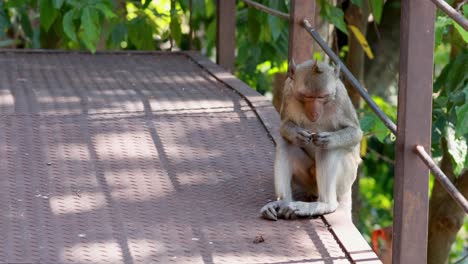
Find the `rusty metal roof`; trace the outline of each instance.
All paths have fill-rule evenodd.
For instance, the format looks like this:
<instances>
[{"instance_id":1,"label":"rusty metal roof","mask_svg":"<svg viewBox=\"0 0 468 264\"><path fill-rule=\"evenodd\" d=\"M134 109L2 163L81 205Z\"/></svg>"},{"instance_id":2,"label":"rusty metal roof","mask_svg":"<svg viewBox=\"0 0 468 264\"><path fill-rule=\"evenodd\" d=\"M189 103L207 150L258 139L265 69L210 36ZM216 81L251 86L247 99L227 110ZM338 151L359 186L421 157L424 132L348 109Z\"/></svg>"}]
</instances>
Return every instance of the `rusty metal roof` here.
<instances>
[{"instance_id":1,"label":"rusty metal roof","mask_svg":"<svg viewBox=\"0 0 468 264\"><path fill-rule=\"evenodd\" d=\"M377 260L352 223L342 223L338 214L312 219L271 222L259 218L258 209L274 197L272 176L275 132L279 121L277 115L267 100L205 58L195 53L104 53L93 55L82 53L50 52L22 52L2 51L0 55L0 235L0 263L312 263L344 263ZM259 234L265 239L263 243L252 243Z\"/></svg>"}]
</instances>

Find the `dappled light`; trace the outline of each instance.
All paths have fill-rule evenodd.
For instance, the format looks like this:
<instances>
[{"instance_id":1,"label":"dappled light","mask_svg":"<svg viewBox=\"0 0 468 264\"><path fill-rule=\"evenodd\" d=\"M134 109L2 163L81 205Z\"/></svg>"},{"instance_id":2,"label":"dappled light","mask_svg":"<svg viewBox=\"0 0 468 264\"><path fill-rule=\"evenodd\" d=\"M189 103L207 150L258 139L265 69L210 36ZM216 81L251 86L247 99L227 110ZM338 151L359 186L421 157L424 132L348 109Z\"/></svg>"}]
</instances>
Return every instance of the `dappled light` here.
<instances>
[{"instance_id":1,"label":"dappled light","mask_svg":"<svg viewBox=\"0 0 468 264\"><path fill-rule=\"evenodd\" d=\"M267 100L257 94L234 89L219 81L238 82L228 73L214 77L185 56L164 54L123 56L119 55L92 55L38 54L28 56L27 63L22 54L5 54L1 56L18 57L18 67L27 67L32 74L21 86L10 82L0 85L2 103L10 99L11 104L2 104L6 114L0 115L0 170L8 173L0 179L1 199L2 211L1 222L7 232L7 239L0 245L7 245L11 253L5 257L11 262L84 263L144 263L152 261L186 263L285 263L346 261L347 257L322 218L277 223L260 219L259 207L273 197L273 172L274 144L257 115L277 115ZM148 65L132 77L124 74L134 64ZM14 74L9 68L0 64L0 70L7 75ZM266 241L259 244L252 243L258 234ZM249 97L259 108L251 107L244 97ZM276 119L271 119L269 125L275 125ZM181 72L176 75L175 64ZM60 67L61 62L71 67Z\"/></svg>"}]
</instances>

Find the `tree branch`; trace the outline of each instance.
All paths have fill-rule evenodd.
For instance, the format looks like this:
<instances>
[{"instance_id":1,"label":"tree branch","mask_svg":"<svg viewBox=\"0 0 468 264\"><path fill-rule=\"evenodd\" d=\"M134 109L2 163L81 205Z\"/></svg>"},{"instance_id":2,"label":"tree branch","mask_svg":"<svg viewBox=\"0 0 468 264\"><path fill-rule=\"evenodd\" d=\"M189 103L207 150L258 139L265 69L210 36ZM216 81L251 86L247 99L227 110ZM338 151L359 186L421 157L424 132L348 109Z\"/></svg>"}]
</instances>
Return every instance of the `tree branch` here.
<instances>
[{"instance_id":1,"label":"tree branch","mask_svg":"<svg viewBox=\"0 0 468 264\"><path fill-rule=\"evenodd\" d=\"M428 249L428 264L446 263L449 255L451 246L455 240L458 232L462 227L465 214L464 212L447 192L440 183L436 180L433 187L432 194L429 205L429 226ZM441 164L441 168L444 172L454 183L464 197L468 197L468 170L465 169L459 177L455 178L450 155L447 148L447 141L442 139L442 146L443 154Z\"/></svg>"}]
</instances>

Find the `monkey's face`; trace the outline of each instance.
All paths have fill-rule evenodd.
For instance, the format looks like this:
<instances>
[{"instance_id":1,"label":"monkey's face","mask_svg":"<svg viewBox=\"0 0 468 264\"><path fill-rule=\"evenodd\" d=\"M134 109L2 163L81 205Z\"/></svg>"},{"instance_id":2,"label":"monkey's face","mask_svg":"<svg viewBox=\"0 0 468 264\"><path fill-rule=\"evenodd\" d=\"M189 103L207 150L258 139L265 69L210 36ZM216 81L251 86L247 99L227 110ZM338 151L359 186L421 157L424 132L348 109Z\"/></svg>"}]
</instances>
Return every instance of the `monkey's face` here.
<instances>
[{"instance_id":1,"label":"monkey's face","mask_svg":"<svg viewBox=\"0 0 468 264\"><path fill-rule=\"evenodd\" d=\"M308 74L299 79L300 80L297 84L296 89L296 99L302 103L305 115L312 122L318 121L323 114L325 110L324 110L327 104L334 99L335 94L336 90L336 80L333 74L329 74L325 72L318 74L316 73L310 74L310 71Z\"/></svg>"},{"instance_id":2,"label":"monkey's face","mask_svg":"<svg viewBox=\"0 0 468 264\"><path fill-rule=\"evenodd\" d=\"M304 111L307 118L312 122L318 121L324 112L324 106L329 102L331 98L331 94L325 93L320 94L310 93L305 93L298 91L296 95L298 100L303 104Z\"/></svg>"},{"instance_id":3,"label":"monkey's face","mask_svg":"<svg viewBox=\"0 0 468 264\"><path fill-rule=\"evenodd\" d=\"M297 101L301 103L303 107L303 112L309 121L314 122L319 120L326 110L325 110L327 103L335 99L337 81L338 79L337 75L332 67L324 63L320 62L307 61L297 66L292 61L288 74L288 78L294 90L294 95Z\"/></svg>"}]
</instances>

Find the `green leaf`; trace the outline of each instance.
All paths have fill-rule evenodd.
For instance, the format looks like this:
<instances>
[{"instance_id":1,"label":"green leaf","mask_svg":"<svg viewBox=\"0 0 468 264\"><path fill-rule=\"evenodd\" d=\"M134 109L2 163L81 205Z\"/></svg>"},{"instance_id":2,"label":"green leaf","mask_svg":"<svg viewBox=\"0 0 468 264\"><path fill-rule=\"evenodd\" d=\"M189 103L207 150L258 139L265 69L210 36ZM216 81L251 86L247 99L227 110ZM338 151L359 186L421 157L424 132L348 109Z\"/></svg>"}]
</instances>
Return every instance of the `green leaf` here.
<instances>
[{"instance_id":1,"label":"green leaf","mask_svg":"<svg viewBox=\"0 0 468 264\"><path fill-rule=\"evenodd\" d=\"M462 105L465 101L465 95L463 91L455 91L451 93L450 93L448 97L450 103L451 103L456 106L458 106Z\"/></svg>"},{"instance_id":2,"label":"green leaf","mask_svg":"<svg viewBox=\"0 0 468 264\"><path fill-rule=\"evenodd\" d=\"M344 14L343 10L337 7L331 6L330 11L329 21L334 25L340 30L346 34L348 34L348 32L346 24L344 20Z\"/></svg>"},{"instance_id":3,"label":"green leaf","mask_svg":"<svg viewBox=\"0 0 468 264\"><path fill-rule=\"evenodd\" d=\"M81 9L83 5L83 4L87 4L86 2L88 1L74 0L66 0L67 4L75 8L76 9Z\"/></svg>"},{"instance_id":4,"label":"green leaf","mask_svg":"<svg viewBox=\"0 0 468 264\"><path fill-rule=\"evenodd\" d=\"M273 41L277 41L281 34L281 23L278 17L273 16L269 15L268 18L268 23L270 28Z\"/></svg>"},{"instance_id":5,"label":"green leaf","mask_svg":"<svg viewBox=\"0 0 468 264\"><path fill-rule=\"evenodd\" d=\"M75 10L70 10L64 15L63 22L63 29L65 33L68 38L75 42L77 42L76 29L74 22L75 14L76 14Z\"/></svg>"},{"instance_id":6,"label":"green leaf","mask_svg":"<svg viewBox=\"0 0 468 264\"><path fill-rule=\"evenodd\" d=\"M278 17L274 16L267 15L268 26L269 26L271 34L270 41L268 42L272 43L276 43L277 41L281 36L281 34L284 28L285 28L285 24ZM280 10L281 11L284 7L284 1L283 1L272 0L268 1L268 6L276 10Z\"/></svg>"},{"instance_id":7,"label":"green leaf","mask_svg":"<svg viewBox=\"0 0 468 264\"><path fill-rule=\"evenodd\" d=\"M248 9L247 17L247 21L248 37L251 42L255 44L259 42L260 32L261 26L258 20L258 14L256 10L249 8L251 9Z\"/></svg>"},{"instance_id":8,"label":"green leaf","mask_svg":"<svg viewBox=\"0 0 468 264\"><path fill-rule=\"evenodd\" d=\"M466 103L463 105L455 108L457 116L456 135L457 137L461 137L463 135L468 134L468 103Z\"/></svg>"},{"instance_id":9,"label":"green leaf","mask_svg":"<svg viewBox=\"0 0 468 264\"><path fill-rule=\"evenodd\" d=\"M390 104L386 102L383 98L376 96L372 96L372 98L375 102L384 112L386 114L394 121L396 120L396 115L397 111L396 106Z\"/></svg>"},{"instance_id":10,"label":"green leaf","mask_svg":"<svg viewBox=\"0 0 468 264\"><path fill-rule=\"evenodd\" d=\"M364 110L364 114L360 121L361 129L366 133L370 133L374 135L380 142L386 144L385 140L391 133L389 129L385 125L370 109L368 106ZM396 107L384 101L381 97L373 96L373 99L376 103L392 120L396 120Z\"/></svg>"},{"instance_id":11,"label":"green leaf","mask_svg":"<svg viewBox=\"0 0 468 264\"><path fill-rule=\"evenodd\" d=\"M0 2L0 38L4 38L6 36L6 32L7 30L10 26L9 17L7 12L5 12L4 6L4 2Z\"/></svg>"},{"instance_id":12,"label":"green leaf","mask_svg":"<svg viewBox=\"0 0 468 264\"><path fill-rule=\"evenodd\" d=\"M267 45L272 46L267 43L272 43L273 41L272 36L272 32L270 28L267 20L265 16L265 21L259 23L262 25L264 25L261 29L260 31L259 42L260 46L262 49ZM269 56L265 56L265 58L270 58L275 56L273 55L267 55ZM266 23L267 25L266 27L265 25Z\"/></svg>"},{"instance_id":13,"label":"green leaf","mask_svg":"<svg viewBox=\"0 0 468 264\"><path fill-rule=\"evenodd\" d=\"M192 11L194 14L194 16L197 16L201 17L206 18L206 7L205 0L193 0L192 7Z\"/></svg>"},{"instance_id":14,"label":"green leaf","mask_svg":"<svg viewBox=\"0 0 468 264\"><path fill-rule=\"evenodd\" d=\"M446 82L448 91L446 92L452 92L458 90L462 87L463 87L465 83L468 79L468 74L466 74L468 58L468 52L465 51L457 55L457 57L450 63L451 65L450 72L448 73Z\"/></svg>"},{"instance_id":15,"label":"green leaf","mask_svg":"<svg viewBox=\"0 0 468 264\"><path fill-rule=\"evenodd\" d=\"M441 45L443 37L448 31L448 27L447 26L451 24L451 19L445 16L439 16L436 18L435 27L435 46Z\"/></svg>"},{"instance_id":16,"label":"green leaf","mask_svg":"<svg viewBox=\"0 0 468 264\"><path fill-rule=\"evenodd\" d=\"M180 44L181 40L182 33L181 30L181 25L177 14L171 16L170 26L171 36L174 41L178 44Z\"/></svg>"},{"instance_id":17,"label":"green leaf","mask_svg":"<svg viewBox=\"0 0 468 264\"><path fill-rule=\"evenodd\" d=\"M385 138L390 135L390 132L383 122L379 120L375 125L374 128L375 135L380 142L385 143Z\"/></svg>"},{"instance_id":18,"label":"green leaf","mask_svg":"<svg viewBox=\"0 0 468 264\"><path fill-rule=\"evenodd\" d=\"M57 17L59 13L57 9L55 9L52 0L40 0L39 3L40 19L41 25L44 29L47 33L48 32L51 26Z\"/></svg>"},{"instance_id":19,"label":"green leaf","mask_svg":"<svg viewBox=\"0 0 468 264\"><path fill-rule=\"evenodd\" d=\"M323 0L319 1L320 7L320 14L322 18L331 23L337 28L343 32L348 35L347 27L345 22L344 19L344 14L343 10L339 8L334 6L327 1Z\"/></svg>"},{"instance_id":20,"label":"green leaf","mask_svg":"<svg viewBox=\"0 0 468 264\"><path fill-rule=\"evenodd\" d=\"M446 86L447 78L448 75L450 71L452 64L449 63L444 67L439 75L436 79L433 86L433 91L434 93L438 93L440 91Z\"/></svg>"},{"instance_id":21,"label":"green leaf","mask_svg":"<svg viewBox=\"0 0 468 264\"><path fill-rule=\"evenodd\" d=\"M446 132L448 151L452 158L455 164L455 174L459 174L461 171L465 166L466 157L467 153L467 143L465 138L457 138L455 135L455 131L453 127L452 126L448 126Z\"/></svg>"},{"instance_id":22,"label":"green leaf","mask_svg":"<svg viewBox=\"0 0 468 264\"><path fill-rule=\"evenodd\" d=\"M181 25L180 23L178 11L176 7L176 2L175 0L171 0L170 3L170 21L169 25L170 31L170 36L172 40L174 40L179 47L182 45L180 45L182 38Z\"/></svg>"},{"instance_id":23,"label":"green leaf","mask_svg":"<svg viewBox=\"0 0 468 264\"><path fill-rule=\"evenodd\" d=\"M146 9L152 1L153 0L145 0L144 4L142 5L142 9Z\"/></svg>"},{"instance_id":24,"label":"green leaf","mask_svg":"<svg viewBox=\"0 0 468 264\"><path fill-rule=\"evenodd\" d=\"M53 4L54 8L59 9L61 8L64 2L64 0L53 0Z\"/></svg>"},{"instance_id":25,"label":"green leaf","mask_svg":"<svg viewBox=\"0 0 468 264\"><path fill-rule=\"evenodd\" d=\"M434 113L433 111L432 130L432 139L431 137L432 142L433 156L438 156L434 153L440 153L441 151L441 146L440 141L441 139L444 135L445 128L447 124L447 120L445 117L444 113L441 112L443 111L438 111L442 113L438 113L435 111Z\"/></svg>"},{"instance_id":26,"label":"green leaf","mask_svg":"<svg viewBox=\"0 0 468 264\"><path fill-rule=\"evenodd\" d=\"M109 6L103 3L98 3L94 6L99 10L100 10L102 14L103 14L106 19L111 19L115 17L116 17L116 15Z\"/></svg>"},{"instance_id":27,"label":"green leaf","mask_svg":"<svg viewBox=\"0 0 468 264\"><path fill-rule=\"evenodd\" d=\"M384 1L385 0L371 0L371 5L372 13L374 17L374 20L378 23L376 24L380 24L381 19L383 11Z\"/></svg>"},{"instance_id":28,"label":"green leaf","mask_svg":"<svg viewBox=\"0 0 468 264\"><path fill-rule=\"evenodd\" d=\"M383 124L383 122L369 109L364 110L366 111L364 115L360 120L360 126L363 131L363 132L368 133L375 136L380 142L385 143L385 139L391 134L387 127Z\"/></svg>"},{"instance_id":29,"label":"green leaf","mask_svg":"<svg viewBox=\"0 0 468 264\"><path fill-rule=\"evenodd\" d=\"M466 88L465 88L463 92L465 96L464 104L460 106L455 106L455 110L457 117L457 121L456 125L455 136L458 138L464 135L468 135L468 87Z\"/></svg>"},{"instance_id":30,"label":"green leaf","mask_svg":"<svg viewBox=\"0 0 468 264\"><path fill-rule=\"evenodd\" d=\"M96 44L99 39L100 35L99 19L99 15L97 10L89 6L83 8L81 19L81 23L83 31L82 39L85 45L93 54L96 50Z\"/></svg>"},{"instance_id":31,"label":"green leaf","mask_svg":"<svg viewBox=\"0 0 468 264\"><path fill-rule=\"evenodd\" d=\"M351 0L352 3L357 6L361 8L362 8L363 4L363 0Z\"/></svg>"},{"instance_id":32,"label":"green leaf","mask_svg":"<svg viewBox=\"0 0 468 264\"><path fill-rule=\"evenodd\" d=\"M468 41L468 31L464 30L458 23L454 22L453 23L454 27L455 27L463 39L466 44Z\"/></svg>"},{"instance_id":33,"label":"green leaf","mask_svg":"<svg viewBox=\"0 0 468 264\"><path fill-rule=\"evenodd\" d=\"M377 117L372 113L367 113L361 118L360 122L360 126L363 132L371 132L371 130L375 125L377 121L378 123Z\"/></svg>"},{"instance_id":34,"label":"green leaf","mask_svg":"<svg viewBox=\"0 0 468 264\"><path fill-rule=\"evenodd\" d=\"M180 0L178 1L180 8L181 8L183 12L189 12L189 0ZM193 3L192 4L193 6Z\"/></svg>"},{"instance_id":35,"label":"green leaf","mask_svg":"<svg viewBox=\"0 0 468 264\"><path fill-rule=\"evenodd\" d=\"M144 17L140 16L131 20L128 25L128 36L130 41L140 50L150 50L154 49L154 43L152 33L152 28L146 21Z\"/></svg>"},{"instance_id":36,"label":"green leaf","mask_svg":"<svg viewBox=\"0 0 468 264\"><path fill-rule=\"evenodd\" d=\"M212 21L212 22L208 24L208 26L206 30L206 35L208 40L212 40L210 41L209 41L206 48L207 52L207 56L210 57L215 47L216 31L216 25L215 21Z\"/></svg>"},{"instance_id":37,"label":"green leaf","mask_svg":"<svg viewBox=\"0 0 468 264\"><path fill-rule=\"evenodd\" d=\"M115 25L111 32L107 41L107 45L109 49L118 49L121 47L121 43L127 40L127 28L125 24L123 23L122 23Z\"/></svg>"},{"instance_id":38,"label":"green leaf","mask_svg":"<svg viewBox=\"0 0 468 264\"><path fill-rule=\"evenodd\" d=\"M29 39L30 40L32 40L33 36L33 29L26 9L21 9L20 14L21 26L24 32Z\"/></svg>"}]
</instances>

